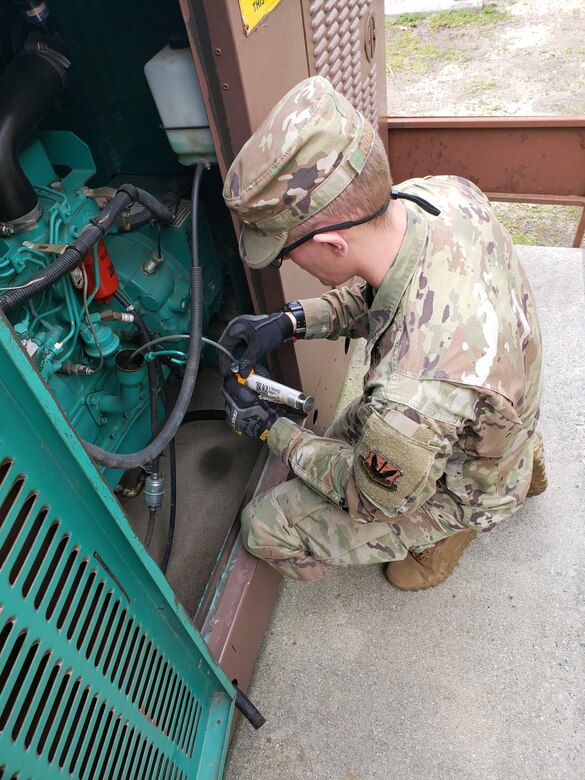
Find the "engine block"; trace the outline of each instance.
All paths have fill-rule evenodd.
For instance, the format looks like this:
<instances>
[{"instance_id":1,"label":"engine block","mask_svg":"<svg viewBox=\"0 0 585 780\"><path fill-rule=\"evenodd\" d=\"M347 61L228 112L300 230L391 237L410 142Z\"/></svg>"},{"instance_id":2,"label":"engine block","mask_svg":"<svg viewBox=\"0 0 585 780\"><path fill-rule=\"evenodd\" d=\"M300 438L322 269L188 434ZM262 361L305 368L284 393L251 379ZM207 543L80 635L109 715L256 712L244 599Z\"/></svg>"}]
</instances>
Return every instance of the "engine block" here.
<instances>
[{"instance_id":1,"label":"engine block","mask_svg":"<svg viewBox=\"0 0 585 780\"><path fill-rule=\"evenodd\" d=\"M134 207L74 271L12 312L9 317L15 332L80 437L111 451L126 452L142 449L151 437L146 365L142 356L129 365L127 359L139 345L137 326L119 319L124 308L114 294L121 291L139 313L154 339L188 333L190 320L191 208L190 200L176 200L174 223L167 227L151 224L147 214L134 213ZM100 212L100 199L109 196L108 187L93 191L84 186L96 171L89 148L70 132L49 131L38 133L19 154L19 162L39 197L43 215L27 229L0 237L0 286L4 289L26 284L29 276L51 263L78 234L91 218ZM222 301L222 264L215 251L205 211L200 207L198 224L199 246L204 283L203 329ZM185 340L166 341L164 349L180 352L186 349ZM111 485L119 479L119 472L104 472ZM164 195L164 181L155 181L160 190ZM173 364L176 371L181 371L179 359Z\"/></svg>"}]
</instances>

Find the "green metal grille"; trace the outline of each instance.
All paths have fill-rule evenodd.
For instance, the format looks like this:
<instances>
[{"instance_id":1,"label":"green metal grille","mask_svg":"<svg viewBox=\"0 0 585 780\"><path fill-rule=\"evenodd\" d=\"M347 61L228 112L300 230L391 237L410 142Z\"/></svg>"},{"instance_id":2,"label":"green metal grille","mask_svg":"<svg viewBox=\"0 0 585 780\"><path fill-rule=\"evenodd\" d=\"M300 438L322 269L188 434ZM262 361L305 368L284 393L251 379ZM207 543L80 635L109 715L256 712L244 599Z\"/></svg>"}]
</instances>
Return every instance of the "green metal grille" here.
<instances>
[{"instance_id":1,"label":"green metal grille","mask_svg":"<svg viewBox=\"0 0 585 780\"><path fill-rule=\"evenodd\" d=\"M4 322L0 318L0 602L0 779L23 778L159 779L220 778L236 693L173 598L172 591L129 528L123 513Z\"/></svg>"}]
</instances>

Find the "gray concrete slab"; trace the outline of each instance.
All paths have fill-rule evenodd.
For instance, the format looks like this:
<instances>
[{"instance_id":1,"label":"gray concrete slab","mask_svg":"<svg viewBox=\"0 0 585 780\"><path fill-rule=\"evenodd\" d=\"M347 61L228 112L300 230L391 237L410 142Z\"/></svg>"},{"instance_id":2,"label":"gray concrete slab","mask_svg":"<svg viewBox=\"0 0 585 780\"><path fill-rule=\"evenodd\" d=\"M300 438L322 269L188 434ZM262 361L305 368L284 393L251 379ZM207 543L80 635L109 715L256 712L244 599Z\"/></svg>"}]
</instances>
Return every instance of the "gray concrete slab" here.
<instances>
[{"instance_id":1,"label":"gray concrete slab","mask_svg":"<svg viewBox=\"0 0 585 780\"><path fill-rule=\"evenodd\" d=\"M444 11L448 11L478 9L482 8L484 4L483 0L385 0L384 5L385 16L396 17L405 14L425 14Z\"/></svg>"},{"instance_id":2,"label":"gray concrete slab","mask_svg":"<svg viewBox=\"0 0 585 780\"><path fill-rule=\"evenodd\" d=\"M585 470L584 292L582 258L580 250L519 247L539 305L545 345L546 378L542 417L549 481L548 492L529 501L513 520L471 544L455 574L436 590L410 594L392 590L383 577L381 566L355 567L330 572L323 582L312 585L284 583L249 694L268 720L258 733L241 720L231 746L225 780L289 780L454 779L585 778L585 559L583 489Z\"/></svg>"}]
</instances>

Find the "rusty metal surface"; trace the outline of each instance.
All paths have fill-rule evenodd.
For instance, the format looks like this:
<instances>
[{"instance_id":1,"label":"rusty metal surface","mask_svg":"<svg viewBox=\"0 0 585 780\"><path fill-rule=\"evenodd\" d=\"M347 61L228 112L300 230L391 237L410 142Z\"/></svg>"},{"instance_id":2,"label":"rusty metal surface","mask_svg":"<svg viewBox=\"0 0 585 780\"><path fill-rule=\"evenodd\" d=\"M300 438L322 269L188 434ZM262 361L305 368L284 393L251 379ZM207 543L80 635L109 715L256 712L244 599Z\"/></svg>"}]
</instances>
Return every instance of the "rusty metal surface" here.
<instances>
[{"instance_id":1,"label":"rusty metal surface","mask_svg":"<svg viewBox=\"0 0 585 780\"><path fill-rule=\"evenodd\" d=\"M252 556L243 548L239 532L239 521L236 521L216 566L206 596L203 600L194 622L206 641L209 648L230 680L236 679L240 687L245 690L249 683L277 595L282 577L264 562ZM252 492L258 494L268 490L286 479L288 474L287 467L270 454L262 468L260 476L253 474L242 507L251 498Z\"/></svg>"},{"instance_id":2,"label":"rusty metal surface","mask_svg":"<svg viewBox=\"0 0 585 780\"><path fill-rule=\"evenodd\" d=\"M585 117L470 117L409 118L385 117L381 123L388 140L388 150L394 181L399 182L412 177L445 174L459 175L474 181L492 200L585 206ZM573 246L580 246L585 228L585 210L576 231Z\"/></svg>"},{"instance_id":3,"label":"rusty metal surface","mask_svg":"<svg viewBox=\"0 0 585 780\"><path fill-rule=\"evenodd\" d=\"M401 119L388 117L384 122L388 132L389 156L394 179L398 182L411 177L432 174L457 174L471 179L485 192L515 194L557 196L585 196L585 118L566 117L550 118L439 118L435 119L423 118Z\"/></svg>"}]
</instances>

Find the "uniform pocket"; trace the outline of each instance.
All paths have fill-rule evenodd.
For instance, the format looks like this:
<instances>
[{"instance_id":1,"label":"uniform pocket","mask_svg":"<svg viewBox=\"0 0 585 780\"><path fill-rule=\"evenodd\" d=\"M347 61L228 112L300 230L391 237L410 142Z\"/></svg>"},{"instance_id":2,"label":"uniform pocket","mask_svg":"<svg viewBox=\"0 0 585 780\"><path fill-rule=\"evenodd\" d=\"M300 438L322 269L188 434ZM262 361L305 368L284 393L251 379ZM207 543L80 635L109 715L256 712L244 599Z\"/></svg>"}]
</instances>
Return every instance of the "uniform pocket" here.
<instances>
[{"instance_id":1,"label":"uniform pocket","mask_svg":"<svg viewBox=\"0 0 585 780\"><path fill-rule=\"evenodd\" d=\"M429 475L440 449L435 441L435 437L429 429L416 423L397 412L392 412L383 417L374 410L364 427L362 436L355 450L354 467L354 476L356 484L361 493L389 517L406 512L429 484Z\"/></svg>"}]
</instances>

